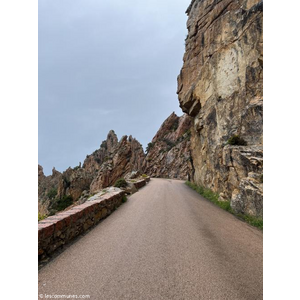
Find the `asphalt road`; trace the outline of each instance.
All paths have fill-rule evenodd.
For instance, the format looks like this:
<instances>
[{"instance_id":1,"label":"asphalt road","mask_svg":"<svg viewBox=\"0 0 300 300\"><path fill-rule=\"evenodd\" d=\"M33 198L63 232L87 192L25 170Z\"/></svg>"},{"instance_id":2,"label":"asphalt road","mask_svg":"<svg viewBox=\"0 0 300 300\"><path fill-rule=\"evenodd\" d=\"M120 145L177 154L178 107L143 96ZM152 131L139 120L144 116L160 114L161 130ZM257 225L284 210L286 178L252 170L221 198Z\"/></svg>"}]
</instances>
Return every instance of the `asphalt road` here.
<instances>
[{"instance_id":1,"label":"asphalt road","mask_svg":"<svg viewBox=\"0 0 300 300\"><path fill-rule=\"evenodd\" d=\"M128 199L126 203L87 234L79 239L39 271L39 294L45 298L49 295L90 295L90 299L103 299L107 300L120 299L179 299L207 299L254 300L263 299L263 237L262 232L241 221L204 199L181 181L162 179L151 179L150 183Z\"/></svg>"}]
</instances>

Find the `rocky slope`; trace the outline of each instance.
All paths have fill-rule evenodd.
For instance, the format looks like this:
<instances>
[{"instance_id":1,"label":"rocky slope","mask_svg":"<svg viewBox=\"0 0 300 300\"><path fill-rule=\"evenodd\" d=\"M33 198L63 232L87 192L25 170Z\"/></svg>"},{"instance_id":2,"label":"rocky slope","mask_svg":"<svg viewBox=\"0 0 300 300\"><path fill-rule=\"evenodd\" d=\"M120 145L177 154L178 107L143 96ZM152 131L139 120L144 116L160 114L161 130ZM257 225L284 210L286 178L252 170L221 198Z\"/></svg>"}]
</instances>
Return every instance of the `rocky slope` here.
<instances>
[{"instance_id":1,"label":"rocky slope","mask_svg":"<svg viewBox=\"0 0 300 300\"><path fill-rule=\"evenodd\" d=\"M164 122L157 133L152 140L152 142L148 144L146 160L144 161L143 168L144 172L152 177L179 178L177 179L188 180L193 176L193 170L190 147L190 138L191 118L185 114L181 117L179 117L173 112Z\"/></svg>"},{"instance_id":2,"label":"rocky slope","mask_svg":"<svg viewBox=\"0 0 300 300\"><path fill-rule=\"evenodd\" d=\"M195 171L193 179L197 184L210 188L214 191L221 193L221 198L230 199L232 208L237 212L262 217L263 211L262 175L263 171L263 35L263 2L256 0L193 0L187 11L188 17L187 25L188 31L183 67L178 78L178 93L180 105L183 111L193 118L191 142L192 155ZM235 134L239 139L231 139L231 145L227 143Z\"/></svg>"},{"instance_id":3,"label":"rocky slope","mask_svg":"<svg viewBox=\"0 0 300 300\"><path fill-rule=\"evenodd\" d=\"M69 168L61 174L53 169L53 175L45 177L41 165L38 169L38 175L39 201L44 202L50 200L50 210L54 211L78 200L83 197L93 194L104 188L112 185L120 178L134 171L141 172L145 156L143 149L140 143L130 135L129 139L126 135L119 141L114 131L110 131L106 140L102 142L100 148L90 155L87 156L82 166L80 165L74 168Z\"/></svg>"},{"instance_id":4,"label":"rocky slope","mask_svg":"<svg viewBox=\"0 0 300 300\"><path fill-rule=\"evenodd\" d=\"M48 176L45 176L43 171L43 167L39 165L38 166L38 194L39 200L46 200L50 197L47 196L51 190L56 189L62 177L61 173L55 170L55 168L52 169L52 175Z\"/></svg>"}]
</instances>

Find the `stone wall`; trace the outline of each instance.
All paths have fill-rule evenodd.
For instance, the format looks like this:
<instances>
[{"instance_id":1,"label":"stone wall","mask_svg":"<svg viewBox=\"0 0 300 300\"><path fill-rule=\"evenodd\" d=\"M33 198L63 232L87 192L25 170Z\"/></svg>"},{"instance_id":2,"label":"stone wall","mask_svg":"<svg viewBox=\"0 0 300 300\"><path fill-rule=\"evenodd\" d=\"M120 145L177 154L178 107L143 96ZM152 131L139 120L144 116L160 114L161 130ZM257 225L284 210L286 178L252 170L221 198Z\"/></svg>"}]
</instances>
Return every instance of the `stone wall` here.
<instances>
[{"instance_id":1,"label":"stone wall","mask_svg":"<svg viewBox=\"0 0 300 300\"><path fill-rule=\"evenodd\" d=\"M104 218L111 214L117 207L121 205L123 197L125 196L125 191L120 190L115 193L101 196L98 200L88 201L83 204L79 205L68 210L47 218L39 222L38 227L38 251L39 259L47 257L64 245L68 243L76 237L98 223Z\"/></svg>"},{"instance_id":2,"label":"stone wall","mask_svg":"<svg viewBox=\"0 0 300 300\"><path fill-rule=\"evenodd\" d=\"M114 187L113 190L106 194L100 193L94 196L88 201L84 203L45 219L38 223L38 251L39 261L50 256L56 251L93 226L99 223L103 219L111 214L116 208L122 204L123 197L125 196L125 191ZM141 180L134 183L137 190L144 186L150 181L150 177Z\"/></svg>"},{"instance_id":3,"label":"stone wall","mask_svg":"<svg viewBox=\"0 0 300 300\"><path fill-rule=\"evenodd\" d=\"M150 181L150 177L145 178L147 179L139 180L133 183L136 189L139 189L146 185L146 183Z\"/></svg>"}]
</instances>

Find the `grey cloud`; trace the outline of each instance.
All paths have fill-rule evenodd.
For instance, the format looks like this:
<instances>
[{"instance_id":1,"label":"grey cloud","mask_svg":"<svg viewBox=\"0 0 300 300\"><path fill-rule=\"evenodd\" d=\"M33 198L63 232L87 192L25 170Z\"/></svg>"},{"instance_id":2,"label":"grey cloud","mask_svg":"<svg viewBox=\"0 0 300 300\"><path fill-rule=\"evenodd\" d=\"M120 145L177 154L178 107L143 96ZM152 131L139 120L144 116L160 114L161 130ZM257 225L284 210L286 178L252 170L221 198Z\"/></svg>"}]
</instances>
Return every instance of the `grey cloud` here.
<instances>
[{"instance_id":1,"label":"grey cloud","mask_svg":"<svg viewBox=\"0 0 300 300\"><path fill-rule=\"evenodd\" d=\"M84 160L85 156L95 150L105 138L110 129L114 129L119 137L132 134L145 146L152 138L165 118L173 111L181 115L176 93L176 78L181 68L186 30L186 17L184 13L191 0L140 1L76 0L39 0L39 162L44 168L45 174L50 174L53 165L62 172L69 166L73 167Z\"/></svg>"}]
</instances>

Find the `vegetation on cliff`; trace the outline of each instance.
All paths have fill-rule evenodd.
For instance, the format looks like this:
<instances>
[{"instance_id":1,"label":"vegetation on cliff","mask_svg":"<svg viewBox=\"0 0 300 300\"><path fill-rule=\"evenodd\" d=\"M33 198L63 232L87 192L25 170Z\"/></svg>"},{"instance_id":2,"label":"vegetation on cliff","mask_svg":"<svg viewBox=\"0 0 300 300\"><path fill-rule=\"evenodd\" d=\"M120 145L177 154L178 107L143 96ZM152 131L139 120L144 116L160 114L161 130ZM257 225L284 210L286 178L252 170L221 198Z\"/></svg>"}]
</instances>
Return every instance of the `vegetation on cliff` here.
<instances>
[{"instance_id":1,"label":"vegetation on cliff","mask_svg":"<svg viewBox=\"0 0 300 300\"><path fill-rule=\"evenodd\" d=\"M231 208L229 200L224 200L220 201L220 195L207 188L200 186L188 181L186 181L186 185L193 189L194 190L205 198L221 208L229 212L239 218L245 221L251 225L256 227L262 230L263 228L263 219L258 217L248 215L240 213L237 213Z\"/></svg>"}]
</instances>

